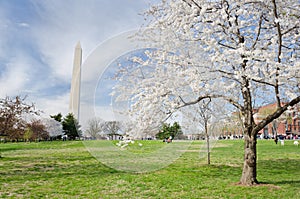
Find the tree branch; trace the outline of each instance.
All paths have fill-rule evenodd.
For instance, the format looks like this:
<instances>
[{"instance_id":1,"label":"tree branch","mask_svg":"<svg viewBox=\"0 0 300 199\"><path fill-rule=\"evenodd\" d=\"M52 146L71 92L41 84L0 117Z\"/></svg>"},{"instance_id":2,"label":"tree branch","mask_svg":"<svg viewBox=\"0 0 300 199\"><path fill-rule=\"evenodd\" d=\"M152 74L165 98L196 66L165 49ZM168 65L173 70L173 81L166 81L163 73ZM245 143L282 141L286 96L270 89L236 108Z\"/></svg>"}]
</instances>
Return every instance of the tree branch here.
<instances>
[{"instance_id":1,"label":"tree branch","mask_svg":"<svg viewBox=\"0 0 300 199\"><path fill-rule=\"evenodd\" d=\"M225 44L221 43L221 41L219 41L218 44L224 47L231 49L236 50L236 48Z\"/></svg>"},{"instance_id":2,"label":"tree branch","mask_svg":"<svg viewBox=\"0 0 300 199\"><path fill-rule=\"evenodd\" d=\"M238 109L241 110L242 110L245 108L237 102L232 99L227 97L223 95L205 95L203 96L199 96L196 100L188 102L185 102L181 96L179 96L179 97L183 104L177 107L176 109L179 109L187 106L196 104L203 100L204 99L218 98L222 98L227 101Z\"/></svg>"},{"instance_id":3,"label":"tree branch","mask_svg":"<svg viewBox=\"0 0 300 199\"><path fill-rule=\"evenodd\" d=\"M275 119L276 119L281 116L281 114L285 112L288 108L293 106L300 102L300 95L289 102L282 106L278 106L275 112L269 115L255 126L255 130L254 128L253 132L258 132Z\"/></svg>"},{"instance_id":4,"label":"tree branch","mask_svg":"<svg viewBox=\"0 0 300 199\"><path fill-rule=\"evenodd\" d=\"M259 83L264 84L270 86L275 87L275 85L264 81L263 80L259 80L252 78L251 79L251 80L257 83Z\"/></svg>"},{"instance_id":5,"label":"tree branch","mask_svg":"<svg viewBox=\"0 0 300 199\"><path fill-rule=\"evenodd\" d=\"M261 31L262 25L263 15L260 16L260 17L258 30L255 41L252 46L252 49L254 49L258 41Z\"/></svg>"},{"instance_id":6,"label":"tree branch","mask_svg":"<svg viewBox=\"0 0 300 199\"><path fill-rule=\"evenodd\" d=\"M281 27L279 21L278 21L274 23L276 23L276 24L278 35L278 48L277 59L278 63L281 63L282 44L282 36ZM275 92L276 96L277 106L280 106L281 103L279 95L279 91L278 78L277 78L276 79L275 88ZM274 0L272 0L274 8L273 12L274 14L275 19L278 19L277 8L276 1ZM279 67L277 67L276 72L276 77L280 76L279 75Z\"/></svg>"}]
</instances>

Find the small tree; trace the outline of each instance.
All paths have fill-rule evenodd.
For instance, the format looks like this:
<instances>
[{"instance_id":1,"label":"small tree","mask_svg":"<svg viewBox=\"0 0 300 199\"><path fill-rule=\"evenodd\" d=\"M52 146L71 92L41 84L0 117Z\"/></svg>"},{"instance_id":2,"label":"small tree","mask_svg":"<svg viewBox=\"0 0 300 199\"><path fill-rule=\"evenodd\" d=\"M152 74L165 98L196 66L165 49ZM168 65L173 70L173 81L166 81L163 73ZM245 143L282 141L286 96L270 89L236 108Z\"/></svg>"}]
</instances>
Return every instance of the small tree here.
<instances>
[{"instance_id":1,"label":"small tree","mask_svg":"<svg viewBox=\"0 0 300 199\"><path fill-rule=\"evenodd\" d=\"M119 131L121 130L121 123L118 121L108 121L104 122L104 123L102 127L103 132L113 139L114 139L114 136L120 135Z\"/></svg>"},{"instance_id":2,"label":"small tree","mask_svg":"<svg viewBox=\"0 0 300 199\"><path fill-rule=\"evenodd\" d=\"M33 131L29 128L27 128L24 133L23 137L24 141L32 141Z\"/></svg>"},{"instance_id":3,"label":"small tree","mask_svg":"<svg viewBox=\"0 0 300 199\"><path fill-rule=\"evenodd\" d=\"M63 131L61 122L58 121L54 119L50 118L44 118L46 119L42 119L44 120L42 121L45 126L46 130L48 133L51 139L55 139L59 138L63 135Z\"/></svg>"},{"instance_id":4,"label":"small tree","mask_svg":"<svg viewBox=\"0 0 300 199\"><path fill-rule=\"evenodd\" d=\"M19 139L23 139L24 134L26 129L26 125L27 123L24 118L24 115L27 114L34 115L38 115L39 111L35 109L35 108L34 104L29 104L25 103L25 101L26 97L22 98L19 96L17 96L13 98L7 96L6 98L2 99L0 99L0 136L4 136L10 139L10 140L14 140L18 141Z\"/></svg>"},{"instance_id":5,"label":"small tree","mask_svg":"<svg viewBox=\"0 0 300 199\"><path fill-rule=\"evenodd\" d=\"M25 134L28 136L26 138L30 141L36 141L47 140L49 138L49 134L46 130L46 128L44 124L43 124L41 120L34 119L34 120L27 124L27 129Z\"/></svg>"},{"instance_id":6,"label":"small tree","mask_svg":"<svg viewBox=\"0 0 300 199\"><path fill-rule=\"evenodd\" d=\"M96 138L100 135L99 134L102 130L103 124L104 126L104 121L101 119L97 118L93 118L88 121L88 126L85 133L90 136L91 136L92 139L98 139Z\"/></svg>"},{"instance_id":7,"label":"small tree","mask_svg":"<svg viewBox=\"0 0 300 199\"><path fill-rule=\"evenodd\" d=\"M69 139L74 140L78 137L80 137L82 133L80 129L81 126L80 126L78 121L76 119L72 113L70 113L63 119L62 123L63 129L64 134L68 136Z\"/></svg>"},{"instance_id":8,"label":"small tree","mask_svg":"<svg viewBox=\"0 0 300 199\"><path fill-rule=\"evenodd\" d=\"M183 134L181 130L181 126L176 122L173 122L175 123L171 125L168 123L164 123L161 128L161 129L157 135L155 136L159 139L168 139L169 137L173 137L171 138L174 139L178 138Z\"/></svg>"},{"instance_id":9,"label":"small tree","mask_svg":"<svg viewBox=\"0 0 300 199\"><path fill-rule=\"evenodd\" d=\"M211 118L212 112L211 114L210 104L211 100L209 99L208 101L204 100L197 105L199 105L199 109L197 110L199 114L200 120L201 118L201 123L204 128L205 138L206 136L207 150L207 164L210 164L210 139L208 126Z\"/></svg>"},{"instance_id":10,"label":"small tree","mask_svg":"<svg viewBox=\"0 0 300 199\"><path fill-rule=\"evenodd\" d=\"M201 133L199 132L203 132L205 140L206 140L207 158L207 163L210 164L210 150L212 146L212 141L210 140L220 134L217 131L217 122L225 119L227 115L226 112L225 108L218 105L218 104L222 102L218 99L218 103L213 103L210 98L203 100L197 104L185 107L181 110L183 116L187 121L185 125L189 126L188 132L191 133L196 133L200 135Z\"/></svg>"}]
</instances>

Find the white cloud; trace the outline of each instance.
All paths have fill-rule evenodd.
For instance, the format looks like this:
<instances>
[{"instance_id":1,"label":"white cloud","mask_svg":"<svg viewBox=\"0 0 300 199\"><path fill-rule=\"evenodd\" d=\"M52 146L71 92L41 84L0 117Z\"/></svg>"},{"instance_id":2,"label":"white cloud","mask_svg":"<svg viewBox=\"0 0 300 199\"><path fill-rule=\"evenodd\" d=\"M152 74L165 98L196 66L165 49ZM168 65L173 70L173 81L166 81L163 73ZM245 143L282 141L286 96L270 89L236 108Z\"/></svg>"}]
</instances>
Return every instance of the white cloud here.
<instances>
[{"instance_id":1,"label":"white cloud","mask_svg":"<svg viewBox=\"0 0 300 199\"><path fill-rule=\"evenodd\" d=\"M24 22L20 23L18 23L18 26L27 28L28 26L29 28L29 24Z\"/></svg>"},{"instance_id":2,"label":"white cloud","mask_svg":"<svg viewBox=\"0 0 300 199\"><path fill-rule=\"evenodd\" d=\"M47 98L41 98L41 97L33 99L31 98L27 99L34 101L36 105L36 108L43 111L42 117L43 116L47 118L50 115L54 115L60 113L64 116L68 114L69 102L69 92L61 95L50 97L52 98L45 97Z\"/></svg>"},{"instance_id":3,"label":"white cloud","mask_svg":"<svg viewBox=\"0 0 300 199\"><path fill-rule=\"evenodd\" d=\"M28 62L26 62L26 57L14 57L16 58L12 58L11 62L7 63L3 68L1 72L0 81L0 88L1 88L0 92L0 96L14 96L16 95L26 88L26 86L29 82L30 81L29 76L29 70L30 66Z\"/></svg>"}]
</instances>

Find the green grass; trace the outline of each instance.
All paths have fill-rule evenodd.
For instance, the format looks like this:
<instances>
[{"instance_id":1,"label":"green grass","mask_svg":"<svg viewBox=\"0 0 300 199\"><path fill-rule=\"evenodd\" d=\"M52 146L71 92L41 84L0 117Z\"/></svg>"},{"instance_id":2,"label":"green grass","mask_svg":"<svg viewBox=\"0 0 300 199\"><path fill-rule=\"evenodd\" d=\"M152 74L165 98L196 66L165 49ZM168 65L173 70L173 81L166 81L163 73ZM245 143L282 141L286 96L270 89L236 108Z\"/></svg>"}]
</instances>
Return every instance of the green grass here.
<instances>
[{"instance_id":1,"label":"green grass","mask_svg":"<svg viewBox=\"0 0 300 199\"><path fill-rule=\"evenodd\" d=\"M277 145L272 141L258 140L258 179L262 184L252 187L241 186L237 184L242 173L243 147L243 140L226 140L217 142L211 154L211 165L206 165L206 158L204 152L199 153L204 143L199 141L193 142L189 149L170 165L162 169L153 172L138 174L122 172L105 166L90 154L81 141L68 142L13 143L0 143L0 152L2 156L0 160L0 198L300 198L300 148L293 145L292 141L286 141L284 147ZM125 150L137 153L150 153L163 146L159 141L139 141L144 145L141 147L134 145ZM99 142L105 146L107 141Z\"/></svg>"}]
</instances>

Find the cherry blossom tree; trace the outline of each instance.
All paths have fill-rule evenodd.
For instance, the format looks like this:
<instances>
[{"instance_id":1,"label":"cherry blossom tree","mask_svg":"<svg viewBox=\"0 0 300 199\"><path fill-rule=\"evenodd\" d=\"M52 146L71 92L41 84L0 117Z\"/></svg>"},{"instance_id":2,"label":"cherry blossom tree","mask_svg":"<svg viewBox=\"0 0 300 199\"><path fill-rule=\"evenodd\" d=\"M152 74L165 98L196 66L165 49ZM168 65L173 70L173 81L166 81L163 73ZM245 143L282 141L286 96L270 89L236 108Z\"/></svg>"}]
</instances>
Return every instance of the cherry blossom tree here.
<instances>
[{"instance_id":1,"label":"cherry blossom tree","mask_svg":"<svg viewBox=\"0 0 300 199\"><path fill-rule=\"evenodd\" d=\"M240 183L244 185L253 185L258 183L257 176L257 168L256 137L258 132L271 122L300 101L299 79L300 59L300 2L296 0L270 0L266 1L256 0L218 0L214 1L196 0L163 0L160 4L152 6L146 13L146 24L137 37L152 44L154 49L145 51L149 59L134 59L141 64L138 70L123 70L122 78L131 76L130 81L124 82L115 87L117 99L130 100L129 107L130 116L137 122L139 129L148 128L184 107L196 104L207 98L221 98L240 111L242 120L244 139L244 163ZM277 108L262 119L256 124L254 120L253 104L263 101L276 102ZM144 67L154 65L155 69L142 72ZM127 82L131 82L130 87Z\"/></svg>"},{"instance_id":2,"label":"cherry blossom tree","mask_svg":"<svg viewBox=\"0 0 300 199\"><path fill-rule=\"evenodd\" d=\"M58 121L52 118L46 118L42 119L42 121L45 126L46 130L51 138L57 139L55 138L62 136L63 134L62 124Z\"/></svg>"}]
</instances>

